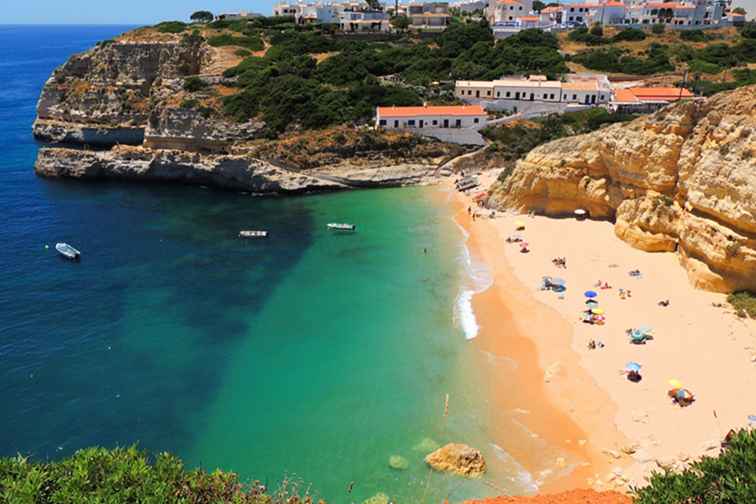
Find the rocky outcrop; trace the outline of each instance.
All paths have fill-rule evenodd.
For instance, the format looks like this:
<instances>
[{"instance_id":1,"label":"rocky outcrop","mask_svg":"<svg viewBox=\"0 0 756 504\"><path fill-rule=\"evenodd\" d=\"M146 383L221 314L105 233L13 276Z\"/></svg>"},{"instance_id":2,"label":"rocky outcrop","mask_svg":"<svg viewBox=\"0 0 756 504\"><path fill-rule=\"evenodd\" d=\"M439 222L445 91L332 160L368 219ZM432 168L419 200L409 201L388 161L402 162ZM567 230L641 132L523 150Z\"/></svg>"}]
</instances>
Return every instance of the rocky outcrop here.
<instances>
[{"instance_id":1,"label":"rocky outcrop","mask_svg":"<svg viewBox=\"0 0 756 504\"><path fill-rule=\"evenodd\" d=\"M437 163L465 150L410 135L344 128L340 131L305 132L286 141L260 141L266 134L265 122L254 120L241 123L223 114L223 97L234 92L233 83L223 76L224 69L239 62L232 48L211 48L200 35L160 33L150 28L141 28L73 57L53 72L40 95L33 131L36 138L49 144L39 152L35 168L39 176L90 179L121 179L145 181L174 181L261 193L296 193L361 187L396 186L427 183L438 177Z\"/></svg>"},{"instance_id":2,"label":"rocky outcrop","mask_svg":"<svg viewBox=\"0 0 756 504\"><path fill-rule=\"evenodd\" d=\"M615 220L615 234L635 247L649 251L678 251L683 265L688 268L692 282L699 287L715 291L756 290L756 85L717 95L706 100L680 103L626 124L616 124L589 134L558 140L536 148L518 163L509 177L492 188L491 204L556 215L572 213L576 208L585 208L592 217Z\"/></svg>"},{"instance_id":3,"label":"rocky outcrop","mask_svg":"<svg viewBox=\"0 0 756 504\"><path fill-rule=\"evenodd\" d=\"M445 472L449 472L468 477L480 477L486 472L486 464L482 455L479 451L464 444L450 443L429 454L425 459L426 463L435 470Z\"/></svg>"}]
</instances>

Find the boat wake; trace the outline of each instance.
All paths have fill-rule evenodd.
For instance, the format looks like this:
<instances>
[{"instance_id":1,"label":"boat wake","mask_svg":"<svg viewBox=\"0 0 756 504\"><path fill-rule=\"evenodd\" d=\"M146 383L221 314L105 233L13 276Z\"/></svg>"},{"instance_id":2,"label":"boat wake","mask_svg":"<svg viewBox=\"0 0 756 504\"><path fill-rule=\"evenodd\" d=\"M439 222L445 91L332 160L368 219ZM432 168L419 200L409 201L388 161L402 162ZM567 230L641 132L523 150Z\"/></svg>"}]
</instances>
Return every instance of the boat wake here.
<instances>
[{"instance_id":1,"label":"boat wake","mask_svg":"<svg viewBox=\"0 0 756 504\"><path fill-rule=\"evenodd\" d=\"M465 229L457 223L458 227L461 231L464 239L460 256L460 261L465 272L461 289L457 297L455 304L454 321L462 328L466 339L470 340L476 337L479 331L479 326L472 305L473 296L486 290L491 286L493 282L491 274L486 265L473 259L466 244L469 235Z\"/></svg>"}]
</instances>

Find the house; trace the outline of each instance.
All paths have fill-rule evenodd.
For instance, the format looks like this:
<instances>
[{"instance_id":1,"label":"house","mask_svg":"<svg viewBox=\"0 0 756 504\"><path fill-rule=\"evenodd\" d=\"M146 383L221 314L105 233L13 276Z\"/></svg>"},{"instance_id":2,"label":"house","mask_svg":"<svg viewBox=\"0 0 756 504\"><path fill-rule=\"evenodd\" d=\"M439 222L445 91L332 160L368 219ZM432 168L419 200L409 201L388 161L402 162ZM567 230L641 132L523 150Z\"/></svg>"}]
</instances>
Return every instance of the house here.
<instances>
[{"instance_id":1,"label":"house","mask_svg":"<svg viewBox=\"0 0 756 504\"><path fill-rule=\"evenodd\" d=\"M613 98L611 103L611 107L618 111L632 113L643 113L652 112L673 102L682 99L690 99L695 96L688 90L684 88L664 87L633 87L635 88L615 89Z\"/></svg>"},{"instance_id":2,"label":"house","mask_svg":"<svg viewBox=\"0 0 756 504\"><path fill-rule=\"evenodd\" d=\"M556 5L547 7L541 10L539 14L541 26L550 26L557 25L561 24L562 18L562 8Z\"/></svg>"},{"instance_id":3,"label":"house","mask_svg":"<svg viewBox=\"0 0 756 504\"><path fill-rule=\"evenodd\" d=\"M409 4L405 10L406 14L410 21L410 28L415 29L430 30L444 30L451 20L451 16L449 13L449 6L448 2L428 2L426 3L417 3Z\"/></svg>"},{"instance_id":4,"label":"house","mask_svg":"<svg viewBox=\"0 0 756 504\"><path fill-rule=\"evenodd\" d=\"M395 129L419 129L464 128L476 130L483 128L487 123L487 114L481 105L427 106L398 107L397 106L377 107L375 123L376 128Z\"/></svg>"},{"instance_id":5,"label":"house","mask_svg":"<svg viewBox=\"0 0 756 504\"><path fill-rule=\"evenodd\" d=\"M340 30L344 32L358 33L375 32L388 32L390 28L388 13L381 11L365 9L366 10L344 10L338 13L338 21Z\"/></svg>"},{"instance_id":6,"label":"house","mask_svg":"<svg viewBox=\"0 0 756 504\"><path fill-rule=\"evenodd\" d=\"M575 26L584 25L589 26L596 22L601 5L597 3L593 4L583 3L576 3L574 4L564 4L561 6L562 12L561 17L563 25L570 26Z\"/></svg>"},{"instance_id":7,"label":"house","mask_svg":"<svg viewBox=\"0 0 756 504\"><path fill-rule=\"evenodd\" d=\"M565 77L565 82L548 79L541 75L533 75L526 77L514 77L491 81L457 81L455 85L455 95L460 99L471 102L494 102L498 101L507 102L517 101L595 105L607 103L611 100L611 91L609 82L605 75L593 74L570 74Z\"/></svg>"},{"instance_id":8,"label":"house","mask_svg":"<svg viewBox=\"0 0 756 504\"><path fill-rule=\"evenodd\" d=\"M484 12L488 6L488 2L485 0L468 0L454 3L450 6L459 9L460 12L469 13L473 13L479 11Z\"/></svg>"},{"instance_id":9,"label":"house","mask_svg":"<svg viewBox=\"0 0 756 504\"><path fill-rule=\"evenodd\" d=\"M490 0L487 16L490 25L494 25L503 23L512 22L520 17L530 15L532 8L532 0Z\"/></svg>"},{"instance_id":10,"label":"house","mask_svg":"<svg viewBox=\"0 0 756 504\"><path fill-rule=\"evenodd\" d=\"M279 2L273 5L273 16L296 16L298 4L292 4L288 2Z\"/></svg>"},{"instance_id":11,"label":"house","mask_svg":"<svg viewBox=\"0 0 756 504\"><path fill-rule=\"evenodd\" d=\"M334 24L339 22L336 10L331 4L298 4L296 7L296 12L294 15L296 24L300 25L311 24Z\"/></svg>"}]
</instances>

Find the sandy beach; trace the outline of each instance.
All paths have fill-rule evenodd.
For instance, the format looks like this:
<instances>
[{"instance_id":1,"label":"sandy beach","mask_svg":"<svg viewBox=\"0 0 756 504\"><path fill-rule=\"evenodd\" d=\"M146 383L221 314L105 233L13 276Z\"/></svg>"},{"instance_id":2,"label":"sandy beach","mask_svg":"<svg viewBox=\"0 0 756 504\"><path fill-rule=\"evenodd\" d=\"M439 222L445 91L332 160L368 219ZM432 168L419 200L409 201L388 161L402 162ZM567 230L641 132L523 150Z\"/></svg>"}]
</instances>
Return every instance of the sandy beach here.
<instances>
[{"instance_id":1,"label":"sandy beach","mask_svg":"<svg viewBox=\"0 0 756 504\"><path fill-rule=\"evenodd\" d=\"M650 471L665 466L678 466L705 454L717 455L721 438L731 429L749 425L748 416L756 414L756 321L738 318L726 302L726 296L694 289L674 253L651 254L634 249L614 236L612 223L499 214L472 220L466 209L473 204L470 196L450 191L456 221L469 232L468 246L473 257L484 262L492 274L493 286L472 298L480 332L473 342L481 351L481 361L507 357L518 363L517 369L490 366L493 438L538 477L542 492L584 487L626 490L633 485L642 485ZM604 325L587 325L580 320L587 290L595 290L607 321ZM697 400L685 409L674 404L667 394L669 378L679 379ZM518 431L523 431L568 455L552 458L536 455ZM624 330L650 325L654 339L642 345L631 344ZM564 278L568 287L562 299L556 292L538 290L543 276ZM527 228L520 233L530 245L530 253L521 253L519 245L506 242L520 219ZM630 360L642 364L641 382L630 382L622 371ZM551 263L554 257L566 257L567 269L558 268ZM486 188L495 177L491 171L480 178ZM591 339L604 343L602 348L588 349ZM595 288L597 281L609 283L611 289ZM620 298L619 288L630 291L630 297ZM630 277L629 271L638 269L642 276ZM512 430L513 417L517 418L520 429ZM667 307L657 305L660 300L670 300Z\"/></svg>"}]
</instances>

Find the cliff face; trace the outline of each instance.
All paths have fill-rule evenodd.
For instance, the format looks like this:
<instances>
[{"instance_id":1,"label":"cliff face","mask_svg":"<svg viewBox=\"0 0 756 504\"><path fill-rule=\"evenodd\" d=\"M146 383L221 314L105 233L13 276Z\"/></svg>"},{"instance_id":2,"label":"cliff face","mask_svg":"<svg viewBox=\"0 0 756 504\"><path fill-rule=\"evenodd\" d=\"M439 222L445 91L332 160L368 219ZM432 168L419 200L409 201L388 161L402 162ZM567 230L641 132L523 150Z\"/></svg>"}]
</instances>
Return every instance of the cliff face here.
<instances>
[{"instance_id":1,"label":"cliff face","mask_svg":"<svg viewBox=\"0 0 756 504\"><path fill-rule=\"evenodd\" d=\"M239 63L234 47L212 48L200 36L163 34L147 28L130 32L71 58L54 72L45 85L39 99L33 131L36 138L52 145L40 150L35 168L37 174L45 177L114 178L148 181L179 181L263 193L304 192L360 186L400 185L426 182L435 175L435 161L455 153L454 149L438 142L422 141L417 151L408 153L401 149L407 142L377 142L382 149L354 150L353 159L333 158L330 163L312 163L307 155L293 162L280 154L281 148L267 148L264 142L265 124L261 121L236 122L223 114L223 97L236 92L232 82L222 77L225 69ZM327 149L320 149L319 160L328 159Z\"/></svg>"},{"instance_id":2,"label":"cliff face","mask_svg":"<svg viewBox=\"0 0 756 504\"><path fill-rule=\"evenodd\" d=\"M617 124L586 135L558 140L538 147L517 164L510 176L492 188L491 202L497 206L539 211L550 215L571 214L576 208L585 208L592 217L614 219L616 235L637 248L649 251L678 251L693 283L699 287L723 292L744 289L756 291L756 85L717 95L704 101L679 103L627 124Z\"/></svg>"}]
</instances>

